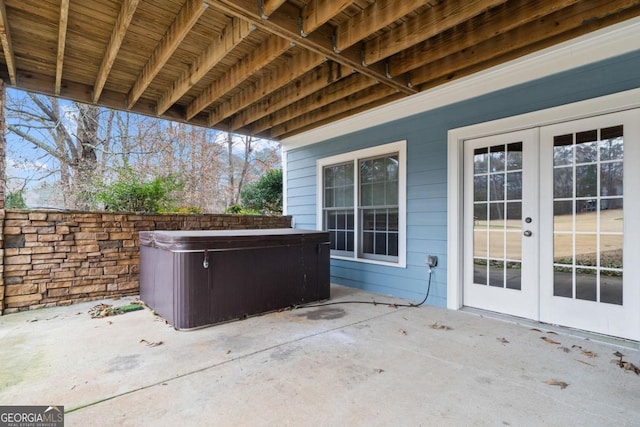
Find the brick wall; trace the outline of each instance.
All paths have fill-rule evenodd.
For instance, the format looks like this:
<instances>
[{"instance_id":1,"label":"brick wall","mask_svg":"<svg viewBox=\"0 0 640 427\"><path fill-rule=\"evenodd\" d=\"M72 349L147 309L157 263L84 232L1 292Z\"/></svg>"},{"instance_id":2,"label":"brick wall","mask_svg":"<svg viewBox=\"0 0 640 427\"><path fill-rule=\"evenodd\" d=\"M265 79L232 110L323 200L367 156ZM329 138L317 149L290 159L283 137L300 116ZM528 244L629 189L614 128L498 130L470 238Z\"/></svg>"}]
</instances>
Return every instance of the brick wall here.
<instances>
[{"instance_id":1,"label":"brick wall","mask_svg":"<svg viewBox=\"0 0 640 427\"><path fill-rule=\"evenodd\" d=\"M0 268L4 268L2 276L4 283L4 302L0 290L0 303L4 303L4 314L22 310L97 299L110 296L138 294L139 290L139 247L138 232L144 230L168 230L286 228L291 227L291 217L236 216L232 215L146 215L73 212L5 210L3 241L4 255Z\"/></svg>"}]
</instances>

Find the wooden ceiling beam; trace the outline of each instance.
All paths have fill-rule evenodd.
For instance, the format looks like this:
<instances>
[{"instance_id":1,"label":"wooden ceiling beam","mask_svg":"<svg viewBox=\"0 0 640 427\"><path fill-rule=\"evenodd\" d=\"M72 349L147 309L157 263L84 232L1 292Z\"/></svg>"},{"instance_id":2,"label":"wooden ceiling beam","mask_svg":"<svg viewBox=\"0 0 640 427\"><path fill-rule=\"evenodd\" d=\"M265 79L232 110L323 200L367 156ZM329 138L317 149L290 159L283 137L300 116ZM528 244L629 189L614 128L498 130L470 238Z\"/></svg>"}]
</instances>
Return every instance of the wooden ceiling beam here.
<instances>
[{"instance_id":1,"label":"wooden ceiling beam","mask_svg":"<svg viewBox=\"0 0 640 427\"><path fill-rule=\"evenodd\" d=\"M270 136L273 138L279 138L283 135L291 132L296 129L310 125L322 120L350 111L364 105L369 104L397 93L394 89L379 84L363 91L341 99L331 104L310 112L279 125L275 126L271 129Z\"/></svg>"},{"instance_id":2,"label":"wooden ceiling beam","mask_svg":"<svg viewBox=\"0 0 640 427\"><path fill-rule=\"evenodd\" d=\"M324 24L352 4L352 0L334 0L330 1L322 0L310 0L304 8L302 9L300 31L302 36L305 37Z\"/></svg>"},{"instance_id":3,"label":"wooden ceiling beam","mask_svg":"<svg viewBox=\"0 0 640 427\"><path fill-rule=\"evenodd\" d=\"M347 75L343 73L342 66L331 61L327 61L301 77L297 80L288 84L279 90L261 100L251 104L249 107L241 111L232 118L230 128L237 129L244 127L266 116L284 108L293 103L307 96L324 88L351 73L350 69Z\"/></svg>"},{"instance_id":4,"label":"wooden ceiling beam","mask_svg":"<svg viewBox=\"0 0 640 427\"><path fill-rule=\"evenodd\" d=\"M208 4L200 0L187 0L172 23L169 27L144 66L130 90L127 97L127 102L128 108L132 108L133 106L169 59L192 28L208 7Z\"/></svg>"},{"instance_id":5,"label":"wooden ceiling beam","mask_svg":"<svg viewBox=\"0 0 640 427\"><path fill-rule=\"evenodd\" d=\"M640 7L640 0L616 0L616 6L613 10L610 2L600 1L580 2L547 16L477 44L471 48L465 49L412 71L412 79L418 84L423 84L449 75L453 75L460 70L479 64L484 64L484 68L489 68L502 62L505 55L515 51L521 51L534 42L540 42L554 37L554 44L577 36L573 30L583 28L585 33L592 31L602 26L606 18L621 16L624 10L634 7ZM594 22L595 28L587 25ZM564 38L559 36L566 34Z\"/></svg>"},{"instance_id":6,"label":"wooden ceiling beam","mask_svg":"<svg viewBox=\"0 0 640 427\"><path fill-rule=\"evenodd\" d=\"M254 50L235 64L232 68L206 88L186 109L186 119L189 120L204 109L252 75L274 60L291 47L291 42L276 35L270 35L260 47Z\"/></svg>"},{"instance_id":7,"label":"wooden ceiling beam","mask_svg":"<svg viewBox=\"0 0 640 427\"><path fill-rule=\"evenodd\" d=\"M5 0L0 0L0 39L2 46L10 82L13 86L17 86L15 55L12 42L6 9Z\"/></svg>"},{"instance_id":8,"label":"wooden ceiling beam","mask_svg":"<svg viewBox=\"0 0 640 427\"><path fill-rule=\"evenodd\" d=\"M384 85L391 87L406 94L413 94L417 92L409 86L407 81L401 78L388 78L383 64L375 64L371 66L363 65L359 51L350 50L339 54L334 52L332 40L333 34L333 28L327 25L323 25L305 37L300 34L298 20L300 10L286 3L271 15L268 20L262 20L256 10L255 5L252 0L205 0L212 6L224 13L247 20L265 31L275 34L292 41L303 48L313 51L345 66L350 67L361 73L379 81Z\"/></svg>"},{"instance_id":9,"label":"wooden ceiling beam","mask_svg":"<svg viewBox=\"0 0 640 427\"><path fill-rule=\"evenodd\" d=\"M360 74L354 73L329 86L298 101L290 104L285 108L278 111L257 121L250 126L252 133L260 133L280 124L291 120L322 107L327 106L373 86L379 83L367 77Z\"/></svg>"},{"instance_id":10,"label":"wooden ceiling beam","mask_svg":"<svg viewBox=\"0 0 640 427\"><path fill-rule=\"evenodd\" d=\"M405 96L398 93L394 93L386 97L376 99L370 103L362 105L338 114L313 121L309 124L301 126L281 135L273 139L282 140L287 138L313 129L322 126L326 125L339 120L345 118L358 114L400 99ZM265 134L264 138L270 138L271 136Z\"/></svg>"},{"instance_id":11,"label":"wooden ceiling beam","mask_svg":"<svg viewBox=\"0 0 640 427\"><path fill-rule=\"evenodd\" d=\"M68 22L69 0L61 0L59 24L58 27L58 39L56 65L56 76L54 90L54 94L59 97L60 93L65 50L66 44L66 38Z\"/></svg>"},{"instance_id":12,"label":"wooden ceiling beam","mask_svg":"<svg viewBox=\"0 0 640 427\"><path fill-rule=\"evenodd\" d=\"M124 0L123 2L108 44L103 57L103 60L99 69L94 85L92 97L92 102L97 104L107 79L132 19L140 0Z\"/></svg>"},{"instance_id":13,"label":"wooden ceiling beam","mask_svg":"<svg viewBox=\"0 0 640 427\"><path fill-rule=\"evenodd\" d=\"M158 102L157 109L157 114L161 115L190 89L195 84L199 81L234 48L243 40L247 37L254 28L249 22L238 18L232 18L223 30L219 38L212 41L207 48L181 75L161 97Z\"/></svg>"},{"instance_id":14,"label":"wooden ceiling beam","mask_svg":"<svg viewBox=\"0 0 640 427\"><path fill-rule=\"evenodd\" d=\"M282 5L286 0L258 0L259 10L262 19L268 19L270 15Z\"/></svg>"},{"instance_id":15,"label":"wooden ceiling beam","mask_svg":"<svg viewBox=\"0 0 640 427\"><path fill-rule=\"evenodd\" d=\"M323 57L314 52L304 50L297 54L288 62L262 77L257 84L249 86L238 93L225 102L217 106L209 115L208 124L213 127L219 125L222 121L266 96L274 92L317 66L324 61Z\"/></svg>"},{"instance_id":16,"label":"wooden ceiling beam","mask_svg":"<svg viewBox=\"0 0 640 427\"><path fill-rule=\"evenodd\" d=\"M425 0L378 0L369 6L356 15L337 26L335 32L335 42L334 51L339 52L353 45L379 30L389 25L416 9L425 5Z\"/></svg>"},{"instance_id":17,"label":"wooden ceiling beam","mask_svg":"<svg viewBox=\"0 0 640 427\"><path fill-rule=\"evenodd\" d=\"M374 64L413 45L417 44L446 30L464 22L490 9L506 2L508 0L468 0L453 2L447 1L439 3L431 7L421 14L411 18L398 27L387 32L381 36L365 43L363 49L363 63L368 64Z\"/></svg>"},{"instance_id":18,"label":"wooden ceiling beam","mask_svg":"<svg viewBox=\"0 0 640 427\"><path fill-rule=\"evenodd\" d=\"M504 7L497 8L495 14L478 16L450 30L442 36L432 38L410 48L388 59L389 71L392 75L401 75L409 71L478 44L483 41L504 33L533 21L561 10L578 2L578 0L546 0L535 2L528 0L515 0Z\"/></svg>"}]
</instances>

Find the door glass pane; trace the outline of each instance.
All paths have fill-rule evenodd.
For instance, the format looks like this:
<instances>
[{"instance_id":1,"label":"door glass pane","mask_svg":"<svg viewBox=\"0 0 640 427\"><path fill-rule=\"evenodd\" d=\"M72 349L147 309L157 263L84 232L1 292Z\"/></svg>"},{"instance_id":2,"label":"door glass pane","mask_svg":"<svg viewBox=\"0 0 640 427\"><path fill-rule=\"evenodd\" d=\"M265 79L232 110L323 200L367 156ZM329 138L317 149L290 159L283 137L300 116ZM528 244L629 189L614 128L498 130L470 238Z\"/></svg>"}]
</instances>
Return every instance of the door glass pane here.
<instances>
[{"instance_id":1,"label":"door glass pane","mask_svg":"<svg viewBox=\"0 0 640 427\"><path fill-rule=\"evenodd\" d=\"M565 231L573 231L573 201L554 201L554 232Z\"/></svg>"},{"instance_id":2,"label":"door glass pane","mask_svg":"<svg viewBox=\"0 0 640 427\"><path fill-rule=\"evenodd\" d=\"M492 260L489 263L489 285L496 287L504 287L504 261Z\"/></svg>"},{"instance_id":3,"label":"door glass pane","mask_svg":"<svg viewBox=\"0 0 640 427\"><path fill-rule=\"evenodd\" d=\"M576 299L592 301L597 301L597 269L582 269L578 268L576 271Z\"/></svg>"},{"instance_id":4,"label":"door glass pane","mask_svg":"<svg viewBox=\"0 0 640 427\"><path fill-rule=\"evenodd\" d=\"M522 142L518 142L516 143L512 143L507 145L507 170L515 170L522 169Z\"/></svg>"},{"instance_id":5,"label":"door glass pane","mask_svg":"<svg viewBox=\"0 0 640 427\"><path fill-rule=\"evenodd\" d=\"M572 267L565 267L555 266L554 269L554 277L553 296L573 298L573 271Z\"/></svg>"},{"instance_id":6,"label":"door glass pane","mask_svg":"<svg viewBox=\"0 0 640 427\"><path fill-rule=\"evenodd\" d=\"M594 129L554 137L554 295L588 301L622 305L623 286L622 282L623 268L623 126L616 126L608 128Z\"/></svg>"},{"instance_id":7,"label":"door glass pane","mask_svg":"<svg viewBox=\"0 0 640 427\"><path fill-rule=\"evenodd\" d=\"M509 262L506 266L506 288L511 289L517 290L521 290L521 266L522 266L520 262Z\"/></svg>"},{"instance_id":8,"label":"door glass pane","mask_svg":"<svg viewBox=\"0 0 640 427\"><path fill-rule=\"evenodd\" d=\"M521 234L522 210L522 141L480 148L474 150L474 265L474 283L512 289L521 289L521 279L522 238Z\"/></svg>"}]
</instances>

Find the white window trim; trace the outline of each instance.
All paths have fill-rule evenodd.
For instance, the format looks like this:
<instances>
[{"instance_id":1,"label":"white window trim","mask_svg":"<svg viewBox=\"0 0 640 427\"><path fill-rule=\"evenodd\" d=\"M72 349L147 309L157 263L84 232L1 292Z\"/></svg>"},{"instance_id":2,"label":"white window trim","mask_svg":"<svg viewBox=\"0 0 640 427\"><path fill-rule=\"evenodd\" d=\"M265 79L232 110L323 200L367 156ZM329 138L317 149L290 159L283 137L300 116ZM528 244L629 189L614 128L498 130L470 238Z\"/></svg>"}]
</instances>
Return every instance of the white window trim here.
<instances>
[{"instance_id":1,"label":"white window trim","mask_svg":"<svg viewBox=\"0 0 640 427\"><path fill-rule=\"evenodd\" d=\"M448 256L447 269L447 308L456 310L463 307L463 214L463 183L463 157L465 140L534 128L606 114L628 110L640 107L640 89L633 89L623 92L506 118L450 130L448 134L448 209L447 252Z\"/></svg>"},{"instance_id":2,"label":"white window trim","mask_svg":"<svg viewBox=\"0 0 640 427\"><path fill-rule=\"evenodd\" d=\"M318 230L323 230L323 167L325 166L394 153L398 153L399 170L398 221L398 262L391 262L362 258L358 256L359 232L359 215L354 215L355 243L354 257L334 256L330 258L355 262L388 266L400 268L406 268L406 216L407 194L406 178L407 174L406 149L406 139L395 142L323 158L316 161L316 226ZM357 196L360 191L354 191L354 210L358 212L358 203ZM358 167L354 167L354 183L358 186Z\"/></svg>"}]
</instances>

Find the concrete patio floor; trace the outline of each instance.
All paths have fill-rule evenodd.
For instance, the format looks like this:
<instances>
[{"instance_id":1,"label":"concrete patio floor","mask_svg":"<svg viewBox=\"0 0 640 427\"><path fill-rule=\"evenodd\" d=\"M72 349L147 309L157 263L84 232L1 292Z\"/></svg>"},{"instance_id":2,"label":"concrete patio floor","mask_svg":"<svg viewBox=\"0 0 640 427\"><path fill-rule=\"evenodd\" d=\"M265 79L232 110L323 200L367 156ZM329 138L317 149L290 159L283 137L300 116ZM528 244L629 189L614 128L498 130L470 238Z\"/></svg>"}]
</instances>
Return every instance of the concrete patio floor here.
<instances>
[{"instance_id":1,"label":"concrete patio floor","mask_svg":"<svg viewBox=\"0 0 640 427\"><path fill-rule=\"evenodd\" d=\"M112 317L91 319L87 311L100 301L0 316L0 405L64 405L66 426L142 425L480 425L640 425L640 376L617 365L615 351L624 354L623 359L640 367L638 344L607 339L601 342L597 336L510 319L500 320L464 311L456 312L432 307L396 308L385 305L345 304L285 311L192 331L176 331L147 309ZM332 301L349 300L398 301L391 298L332 285ZM118 306L130 300L105 301Z\"/></svg>"}]
</instances>

